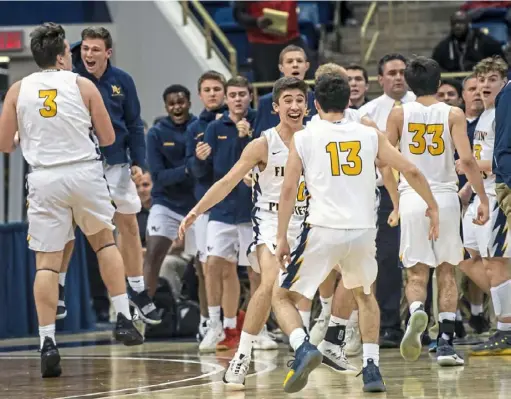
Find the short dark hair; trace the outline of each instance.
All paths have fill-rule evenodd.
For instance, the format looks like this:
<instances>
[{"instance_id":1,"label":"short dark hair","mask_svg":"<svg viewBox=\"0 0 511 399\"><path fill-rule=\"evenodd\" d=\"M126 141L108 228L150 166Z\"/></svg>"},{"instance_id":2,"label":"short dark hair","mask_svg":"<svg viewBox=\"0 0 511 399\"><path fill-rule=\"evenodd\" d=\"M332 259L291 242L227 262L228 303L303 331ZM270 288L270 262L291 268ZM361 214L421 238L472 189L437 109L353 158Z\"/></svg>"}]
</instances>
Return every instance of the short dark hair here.
<instances>
[{"instance_id":1,"label":"short dark hair","mask_svg":"<svg viewBox=\"0 0 511 399\"><path fill-rule=\"evenodd\" d=\"M366 69L362 66L358 64L353 63L344 68L347 70L357 70L362 72L365 83L367 83L369 82L368 77L368 73Z\"/></svg>"},{"instance_id":2,"label":"short dark hair","mask_svg":"<svg viewBox=\"0 0 511 399\"><path fill-rule=\"evenodd\" d=\"M31 40L30 45L32 54L35 62L41 68L48 68L57 64L57 55L64 55L66 47L65 42L65 31L62 26L54 23L45 23L37 27L30 35Z\"/></svg>"},{"instance_id":3,"label":"short dark hair","mask_svg":"<svg viewBox=\"0 0 511 399\"><path fill-rule=\"evenodd\" d=\"M113 45L113 41L110 32L106 28L102 27L89 27L82 30L81 37L82 41L88 39L101 39L104 41L106 49L111 49Z\"/></svg>"},{"instance_id":4,"label":"short dark hair","mask_svg":"<svg viewBox=\"0 0 511 399\"><path fill-rule=\"evenodd\" d=\"M290 52L302 52L304 55L305 61L307 61L307 55L304 49L303 48L296 45L288 45L282 50L281 51L279 55L279 65L282 65L283 60L285 55Z\"/></svg>"},{"instance_id":5,"label":"short dark hair","mask_svg":"<svg viewBox=\"0 0 511 399\"><path fill-rule=\"evenodd\" d=\"M438 89L441 77L441 72L439 64L433 59L421 56L418 56L409 62L405 70L404 76L407 83L410 88L417 97L436 94Z\"/></svg>"},{"instance_id":6,"label":"short dark hair","mask_svg":"<svg viewBox=\"0 0 511 399\"><path fill-rule=\"evenodd\" d=\"M462 95L462 85L460 81L456 79L451 79L447 78L445 79L441 79L439 87L443 85L448 85L454 88L460 98Z\"/></svg>"},{"instance_id":7,"label":"short dark hair","mask_svg":"<svg viewBox=\"0 0 511 399\"><path fill-rule=\"evenodd\" d=\"M226 80L223 74L213 70L211 70L206 72L201 75L198 81L198 91L200 94L202 83L206 80L214 80L220 82L224 88L224 92L225 90Z\"/></svg>"},{"instance_id":8,"label":"short dark hair","mask_svg":"<svg viewBox=\"0 0 511 399\"><path fill-rule=\"evenodd\" d=\"M252 93L253 89L252 85L251 84L248 80L248 79L242 76L235 76L228 80L225 85L225 90L226 92L229 87L240 87L247 88L250 94Z\"/></svg>"},{"instance_id":9,"label":"short dark hair","mask_svg":"<svg viewBox=\"0 0 511 399\"><path fill-rule=\"evenodd\" d=\"M169 94L178 93L183 93L188 100L189 102L190 100L190 92L187 88L183 86L178 84L174 84L166 88L163 93L163 101L166 102L166 99Z\"/></svg>"},{"instance_id":10,"label":"short dark hair","mask_svg":"<svg viewBox=\"0 0 511 399\"><path fill-rule=\"evenodd\" d=\"M307 96L308 87L306 83L302 80L295 77L282 77L275 82L273 89L272 96L272 101L277 104L280 98L280 97L284 91L288 90L297 89L303 92L304 96Z\"/></svg>"},{"instance_id":11,"label":"short dark hair","mask_svg":"<svg viewBox=\"0 0 511 399\"><path fill-rule=\"evenodd\" d=\"M405 56L399 53L392 53L384 55L379 61L378 64L378 75L383 76L383 72L385 64L391 61L398 60L399 60L405 63L405 65L407 64L407 60Z\"/></svg>"},{"instance_id":12,"label":"short dark hair","mask_svg":"<svg viewBox=\"0 0 511 399\"><path fill-rule=\"evenodd\" d=\"M334 74L325 74L320 76L316 82L315 89L315 97L321 108L325 112L344 112L344 111L348 105L350 96L350 86L346 79Z\"/></svg>"}]
</instances>

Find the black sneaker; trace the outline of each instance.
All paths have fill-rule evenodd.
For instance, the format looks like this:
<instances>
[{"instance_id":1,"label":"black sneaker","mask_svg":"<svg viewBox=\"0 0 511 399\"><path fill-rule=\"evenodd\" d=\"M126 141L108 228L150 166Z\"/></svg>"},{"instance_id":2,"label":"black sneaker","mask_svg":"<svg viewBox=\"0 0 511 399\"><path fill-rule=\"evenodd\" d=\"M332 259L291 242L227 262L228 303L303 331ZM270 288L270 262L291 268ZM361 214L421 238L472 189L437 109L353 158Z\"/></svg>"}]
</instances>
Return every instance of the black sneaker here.
<instances>
[{"instance_id":1,"label":"black sneaker","mask_svg":"<svg viewBox=\"0 0 511 399\"><path fill-rule=\"evenodd\" d=\"M52 378L59 377L62 372L60 364L60 355L58 350L52 339L49 337L45 337L41 351L41 372L42 378Z\"/></svg>"},{"instance_id":2,"label":"black sneaker","mask_svg":"<svg viewBox=\"0 0 511 399\"><path fill-rule=\"evenodd\" d=\"M117 341L121 342L126 346L142 345L145 339L134 325L132 321L126 318L122 313L118 313L116 325L114 331L114 337Z\"/></svg>"},{"instance_id":3,"label":"black sneaker","mask_svg":"<svg viewBox=\"0 0 511 399\"><path fill-rule=\"evenodd\" d=\"M465 329L464 324L462 320L456 320L455 323L455 338L461 339L465 338L467 334Z\"/></svg>"},{"instance_id":4,"label":"black sneaker","mask_svg":"<svg viewBox=\"0 0 511 399\"><path fill-rule=\"evenodd\" d=\"M471 349L471 356L484 356L507 355L511 355L511 332L497 330L495 334L488 339L488 341L482 343L476 346Z\"/></svg>"},{"instance_id":5,"label":"black sneaker","mask_svg":"<svg viewBox=\"0 0 511 399\"><path fill-rule=\"evenodd\" d=\"M154 325L160 324L162 320L156 307L151 299L148 294L148 290L147 289L139 293L138 293L131 289L128 289L128 293L130 305L137 309L141 319L147 324Z\"/></svg>"},{"instance_id":6,"label":"black sneaker","mask_svg":"<svg viewBox=\"0 0 511 399\"><path fill-rule=\"evenodd\" d=\"M452 366L464 366L464 359L457 354L451 342L440 337L439 337L437 341L437 351L436 349L437 357L437 363L441 366L447 367Z\"/></svg>"},{"instance_id":7,"label":"black sneaker","mask_svg":"<svg viewBox=\"0 0 511 399\"><path fill-rule=\"evenodd\" d=\"M356 376L362 374L364 386L363 389L364 392L386 392L386 387L380 372L379 367L374 364L374 360L370 358L367 361L367 366L363 368L361 372Z\"/></svg>"},{"instance_id":8,"label":"black sneaker","mask_svg":"<svg viewBox=\"0 0 511 399\"><path fill-rule=\"evenodd\" d=\"M490 322L486 317L485 318L483 313L478 314L480 315L471 315L471 316L468 322L469 326L473 329L476 334L482 334L490 331Z\"/></svg>"},{"instance_id":9,"label":"black sneaker","mask_svg":"<svg viewBox=\"0 0 511 399\"><path fill-rule=\"evenodd\" d=\"M65 318L67 315L67 311L65 303L65 287L59 284L59 297L56 316L56 320L60 320Z\"/></svg>"}]
</instances>

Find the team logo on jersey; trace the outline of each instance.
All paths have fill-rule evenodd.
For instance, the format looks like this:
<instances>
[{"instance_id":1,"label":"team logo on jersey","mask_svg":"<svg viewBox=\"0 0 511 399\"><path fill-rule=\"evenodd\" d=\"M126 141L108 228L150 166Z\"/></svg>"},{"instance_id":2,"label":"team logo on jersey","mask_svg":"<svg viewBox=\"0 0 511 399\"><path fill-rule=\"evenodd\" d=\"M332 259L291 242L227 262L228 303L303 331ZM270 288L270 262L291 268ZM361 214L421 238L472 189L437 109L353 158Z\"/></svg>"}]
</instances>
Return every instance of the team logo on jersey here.
<instances>
[{"instance_id":1,"label":"team logo on jersey","mask_svg":"<svg viewBox=\"0 0 511 399\"><path fill-rule=\"evenodd\" d=\"M112 96L120 96L122 95L121 88L120 86L113 85L111 86L112 90Z\"/></svg>"},{"instance_id":2,"label":"team logo on jersey","mask_svg":"<svg viewBox=\"0 0 511 399\"><path fill-rule=\"evenodd\" d=\"M167 147L168 146L175 146L175 143L173 142L164 142L163 145Z\"/></svg>"}]
</instances>

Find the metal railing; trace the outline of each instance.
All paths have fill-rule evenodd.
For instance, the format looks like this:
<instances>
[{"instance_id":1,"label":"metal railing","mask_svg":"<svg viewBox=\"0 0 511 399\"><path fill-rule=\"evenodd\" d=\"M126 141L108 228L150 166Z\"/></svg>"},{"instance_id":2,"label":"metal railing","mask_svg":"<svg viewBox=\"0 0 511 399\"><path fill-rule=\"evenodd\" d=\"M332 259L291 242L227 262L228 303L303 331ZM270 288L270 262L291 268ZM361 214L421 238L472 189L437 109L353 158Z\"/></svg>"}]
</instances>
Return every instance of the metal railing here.
<instances>
[{"instance_id":1,"label":"metal railing","mask_svg":"<svg viewBox=\"0 0 511 399\"><path fill-rule=\"evenodd\" d=\"M201 30L206 40L206 55L209 60L212 56L212 52L214 51L230 71L233 77L237 75L237 51L218 26L207 11L198 0L180 1L182 9L183 23L185 27L190 19ZM215 38L225 49L228 54L228 58L225 57L214 41ZM200 21L195 15L194 12L202 19L202 24Z\"/></svg>"},{"instance_id":2,"label":"metal railing","mask_svg":"<svg viewBox=\"0 0 511 399\"><path fill-rule=\"evenodd\" d=\"M362 65L366 66L368 62L374 49L380 33L378 9L378 1L373 1L370 6L367 12L361 27L360 32L360 41L361 61ZM376 30L375 31L370 39L369 43L367 45L367 39L368 27L374 17ZM389 24L391 19L391 9L389 6Z\"/></svg>"}]
</instances>

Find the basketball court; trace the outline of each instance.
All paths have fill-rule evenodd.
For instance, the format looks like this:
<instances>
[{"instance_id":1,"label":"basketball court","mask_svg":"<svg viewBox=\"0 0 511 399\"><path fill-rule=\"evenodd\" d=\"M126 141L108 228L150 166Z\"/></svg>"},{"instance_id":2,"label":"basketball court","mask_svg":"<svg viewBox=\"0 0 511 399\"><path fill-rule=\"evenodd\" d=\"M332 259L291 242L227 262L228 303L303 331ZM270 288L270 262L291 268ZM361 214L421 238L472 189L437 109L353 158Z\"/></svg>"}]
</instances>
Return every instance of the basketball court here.
<instances>
[{"instance_id":1,"label":"basketball court","mask_svg":"<svg viewBox=\"0 0 511 399\"><path fill-rule=\"evenodd\" d=\"M233 352L219 352L215 354L199 355L196 342L148 342L141 346L129 347L111 343L110 332L101 332L78 335L56 336L62 358L63 375L56 379L41 379L40 374L40 360L38 351L38 338L4 340L0 345L0 398L5 399L23 399L42 398L55 399L88 398L180 398L242 398L277 399L287 397L321 399L343 397L349 399L376 397L395 398L439 398L508 399L511 391L511 357L466 357L465 367L440 368L425 349L418 362L408 364L402 359L397 349L381 349L380 365L387 387L387 394L366 394L362 392L362 376L338 374L325 366L318 367L311 375L307 388L297 394L289 395L282 390L282 383L287 372L286 363L293 358L286 345L281 345L279 351L254 351L245 391L237 392L226 390L221 380ZM354 359L353 363L361 367L361 359ZM462 354L469 347L457 346Z\"/></svg>"}]
</instances>

